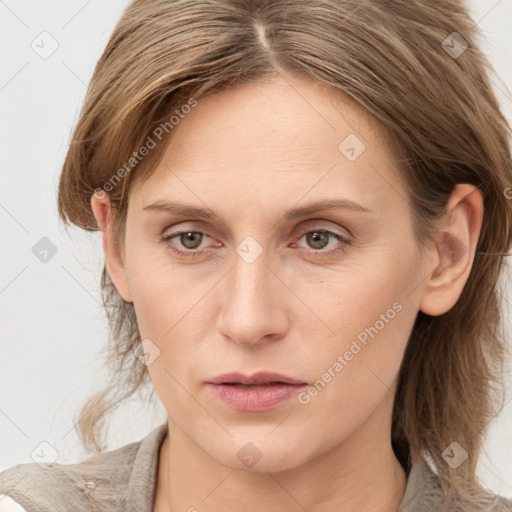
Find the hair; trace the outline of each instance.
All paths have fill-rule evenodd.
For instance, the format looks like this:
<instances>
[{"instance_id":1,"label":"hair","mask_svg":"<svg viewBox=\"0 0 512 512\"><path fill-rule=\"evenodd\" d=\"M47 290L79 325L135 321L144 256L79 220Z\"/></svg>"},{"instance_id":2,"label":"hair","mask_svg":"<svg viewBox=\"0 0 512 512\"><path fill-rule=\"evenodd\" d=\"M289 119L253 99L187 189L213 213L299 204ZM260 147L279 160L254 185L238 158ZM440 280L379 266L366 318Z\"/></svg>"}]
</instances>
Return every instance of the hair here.
<instances>
[{"instance_id":1,"label":"hair","mask_svg":"<svg viewBox=\"0 0 512 512\"><path fill-rule=\"evenodd\" d=\"M401 464L409 469L425 450L436 465L448 509L453 495L465 501L467 512L485 499L475 471L489 423L496 414L504 360L507 354L498 283L503 261L511 246L512 204L506 193L512 183L510 129L491 87L488 72L496 73L476 43L478 28L461 2L452 0L315 0L301 3L293 0L136 0L126 8L95 68L63 166L58 192L59 218L90 232L99 230L90 205L92 193L108 192L114 214L114 241L123 254L128 192L134 181L147 179L156 167L179 121L199 97L244 83L259 81L290 73L324 85L361 105L383 125L396 143L401 158L397 160L397 173L406 186L418 242L425 246L433 240L434 221L444 214L448 199L457 183L470 183L482 191L484 216L471 272L457 303L447 313L434 317L418 312L399 372L392 419L392 447ZM104 264L101 281L102 298L110 328L107 363L111 368L111 381L82 405L77 425L84 449L101 451L106 422L115 407L149 383L147 367L139 362L142 350L133 304L122 300ZM455 440L468 452L468 459L455 470L444 461L441 453ZM463 53L449 53L455 37Z\"/></svg>"}]
</instances>

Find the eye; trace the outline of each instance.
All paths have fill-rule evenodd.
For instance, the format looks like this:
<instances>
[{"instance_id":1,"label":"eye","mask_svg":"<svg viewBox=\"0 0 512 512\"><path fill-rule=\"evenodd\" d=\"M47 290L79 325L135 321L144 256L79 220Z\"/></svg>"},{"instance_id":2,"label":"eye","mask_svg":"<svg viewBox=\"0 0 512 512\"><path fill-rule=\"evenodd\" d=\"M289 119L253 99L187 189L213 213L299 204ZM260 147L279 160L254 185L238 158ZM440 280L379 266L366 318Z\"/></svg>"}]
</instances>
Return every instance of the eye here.
<instances>
[{"instance_id":1,"label":"eye","mask_svg":"<svg viewBox=\"0 0 512 512\"><path fill-rule=\"evenodd\" d=\"M327 257L339 255L343 253L351 242L351 238L345 234L335 232L324 228L314 229L308 229L304 228L298 233L299 239L305 238L306 242L312 249L306 251L314 257ZM182 230L165 234L161 239L171 249L180 256L193 258L199 255L209 254L214 248L200 248L205 237L209 237L207 232L199 230ZM329 246L330 239L335 242L327 250L323 250ZM297 246L295 242L292 246ZM223 245L218 243L217 246Z\"/></svg>"},{"instance_id":2,"label":"eye","mask_svg":"<svg viewBox=\"0 0 512 512\"><path fill-rule=\"evenodd\" d=\"M167 245L181 256L188 257L194 257L199 253L209 252L202 249L198 250L204 236L209 236L205 231L182 230L161 237L163 242L170 242L177 237L177 241L180 245L177 246L176 243L168 243ZM185 248L187 250L180 250L180 246Z\"/></svg>"},{"instance_id":3,"label":"eye","mask_svg":"<svg viewBox=\"0 0 512 512\"><path fill-rule=\"evenodd\" d=\"M185 248L190 249L197 249L202 241L201 238L205 233L192 231L188 231L186 232L182 232L174 236L173 238L179 237L179 242L182 243Z\"/></svg>"},{"instance_id":4,"label":"eye","mask_svg":"<svg viewBox=\"0 0 512 512\"><path fill-rule=\"evenodd\" d=\"M317 257L325 257L332 256L343 253L346 249L346 245L349 245L351 241L350 237L347 235L331 231L323 228L317 229L303 229L300 233L300 239L305 238L307 244L315 250L307 251ZM335 239L334 246L332 246L326 250L321 250L328 246L330 237Z\"/></svg>"}]
</instances>

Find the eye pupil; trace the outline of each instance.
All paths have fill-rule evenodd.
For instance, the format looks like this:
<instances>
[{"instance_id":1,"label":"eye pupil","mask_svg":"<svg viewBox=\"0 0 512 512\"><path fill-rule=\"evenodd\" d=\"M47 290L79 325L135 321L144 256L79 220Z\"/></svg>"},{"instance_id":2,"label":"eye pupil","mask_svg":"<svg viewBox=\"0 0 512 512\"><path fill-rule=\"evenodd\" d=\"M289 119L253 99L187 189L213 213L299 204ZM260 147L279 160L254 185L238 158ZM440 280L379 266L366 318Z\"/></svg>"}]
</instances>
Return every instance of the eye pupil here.
<instances>
[{"instance_id":1,"label":"eye pupil","mask_svg":"<svg viewBox=\"0 0 512 512\"><path fill-rule=\"evenodd\" d=\"M200 244L201 238L200 240L201 234L202 233L192 232L188 232L181 234L180 238L181 238L180 242L184 245L183 246L189 249L193 249L197 248ZM200 242L195 245L193 243L198 240ZM191 241L192 243L193 244L189 245Z\"/></svg>"}]
</instances>

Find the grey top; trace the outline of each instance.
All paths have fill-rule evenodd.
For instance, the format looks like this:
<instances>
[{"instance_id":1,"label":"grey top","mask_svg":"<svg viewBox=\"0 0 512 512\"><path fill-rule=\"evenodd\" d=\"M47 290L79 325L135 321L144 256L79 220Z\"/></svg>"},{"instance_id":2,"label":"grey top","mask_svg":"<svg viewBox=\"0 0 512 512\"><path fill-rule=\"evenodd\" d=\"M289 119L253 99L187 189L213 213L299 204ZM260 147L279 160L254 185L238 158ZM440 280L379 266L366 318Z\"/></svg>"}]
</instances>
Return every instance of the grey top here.
<instances>
[{"instance_id":1,"label":"grey top","mask_svg":"<svg viewBox=\"0 0 512 512\"><path fill-rule=\"evenodd\" d=\"M19 464L0 473L0 512L92 512L152 512L158 464L159 449L168 431L168 424L164 423L153 430L141 440L111 451L96 454L76 464L53 464L44 468L36 463ZM439 505L441 495L437 476L426 459L422 459L413 465L408 476L405 493L397 512L433 512L440 510ZM492 494L494 501L492 506L481 510L485 512L512 512L512 501Z\"/></svg>"}]
</instances>

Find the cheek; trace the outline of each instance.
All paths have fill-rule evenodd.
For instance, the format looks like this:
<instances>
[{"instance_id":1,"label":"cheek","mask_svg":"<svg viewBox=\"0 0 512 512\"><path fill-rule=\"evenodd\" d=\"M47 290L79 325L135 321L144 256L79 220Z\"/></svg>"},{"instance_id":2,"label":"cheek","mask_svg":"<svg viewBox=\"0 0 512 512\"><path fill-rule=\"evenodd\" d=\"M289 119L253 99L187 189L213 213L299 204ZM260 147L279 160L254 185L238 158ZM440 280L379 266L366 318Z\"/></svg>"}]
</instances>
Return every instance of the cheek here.
<instances>
[{"instance_id":1,"label":"cheek","mask_svg":"<svg viewBox=\"0 0 512 512\"><path fill-rule=\"evenodd\" d=\"M347 302L345 310L327 319L336 331L336 336L328 339L320 339L313 350L309 349L303 353L310 364L311 385L298 397L300 402L299 417L308 423L308 431L322 431L322 439L316 441L323 446L330 446L351 435L365 424L384 401L388 401L391 410L396 381L408 339L416 314L416 310L403 302L390 302L395 298L393 293L383 294L381 302L376 300L375 295L371 296L371 308L364 308L364 302L360 303L360 317L344 313L357 310L353 303ZM381 425L387 418L382 417Z\"/></svg>"},{"instance_id":2,"label":"cheek","mask_svg":"<svg viewBox=\"0 0 512 512\"><path fill-rule=\"evenodd\" d=\"M134 305L137 315L138 326L142 337L149 337L154 336L162 340L167 333L172 333L173 326L191 310L205 292L201 285L183 265L172 264L164 244L152 244L146 243L144 247L137 247L131 251L127 267L127 277Z\"/></svg>"},{"instance_id":3,"label":"cheek","mask_svg":"<svg viewBox=\"0 0 512 512\"><path fill-rule=\"evenodd\" d=\"M325 329L321 328L327 338L340 338L355 337L360 332L378 322L381 331L383 324L387 327L404 314L397 314L397 309L412 307L416 299L413 292L418 283L419 275L417 259L411 251L405 253L384 248L376 248L368 253L350 257L337 268L327 268L320 274L311 275L311 279L301 277L300 286L297 290L297 295L307 298L307 304L318 319L324 320Z\"/></svg>"},{"instance_id":4,"label":"cheek","mask_svg":"<svg viewBox=\"0 0 512 512\"><path fill-rule=\"evenodd\" d=\"M367 378L372 368L382 372L387 384L392 381L399 366L418 311L418 298L414 292L420 278L417 259L413 249L376 251L363 261L347 261L346 268L341 271L327 271L319 280L303 281L297 295L308 298L307 305L314 314L313 324L316 338L321 338L321 342L315 345L311 360L316 360L315 368L318 373L328 369L342 356L343 371L337 364L338 372L331 368L331 373L353 374L357 382L363 373Z\"/></svg>"},{"instance_id":5,"label":"cheek","mask_svg":"<svg viewBox=\"0 0 512 512\"><path fill-rule=\"evenodd\" d=\"M156 354L148 368L155 390L165 404L165 396L176 396L182 392L178 382L184 383L187 378L186 371L198 357L197 344L206 337L205 329L212 325L207 295L213 284L205 279L197 279L193 271L170 263L165 257L165 249L159 248L154 250L154 254L132 253L128 270L129 284L137 319L138 329L145 348L144 351Z\"/></svg>"}]
</instances>

